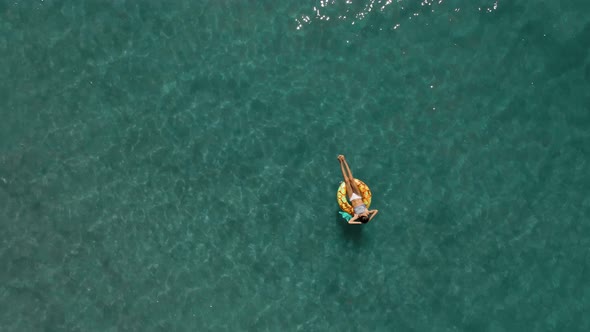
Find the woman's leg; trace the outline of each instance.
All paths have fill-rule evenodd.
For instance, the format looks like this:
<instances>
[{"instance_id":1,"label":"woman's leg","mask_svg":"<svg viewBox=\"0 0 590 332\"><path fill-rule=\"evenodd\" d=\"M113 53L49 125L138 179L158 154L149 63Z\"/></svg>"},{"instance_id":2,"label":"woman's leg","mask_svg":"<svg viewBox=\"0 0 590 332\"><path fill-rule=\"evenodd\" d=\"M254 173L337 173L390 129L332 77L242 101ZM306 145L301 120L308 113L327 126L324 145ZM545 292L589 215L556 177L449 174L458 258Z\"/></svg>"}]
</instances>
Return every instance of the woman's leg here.
<instances>
[{"instance_id":1,"label":"woman's leg","mask_svg":"<svg viewBox=\"0 0 590 332\"><path fill-rule=\"evenodd\" d=\"M344 163L344 167L345 167L348 174L353 192L354 192L360 195L360 190L356 184L356 181L355 181L351 171L345 159L343 158L342 157L341 163Z\"/></svg>"},{"instance_id":2,"label":"woman's leg","mask_svg":"<svg viewBox=\"0 0 590 332\"><path fill-rule=\"evenodd\" d=\"M345 169L344 162L344 158L339 158L341 170L343 175L346 187L347 198L348 197L352 196L353 190L351 186L351 182L354 183L354 180L349 178L347 173Z\"/></svg>"}]
</instances>

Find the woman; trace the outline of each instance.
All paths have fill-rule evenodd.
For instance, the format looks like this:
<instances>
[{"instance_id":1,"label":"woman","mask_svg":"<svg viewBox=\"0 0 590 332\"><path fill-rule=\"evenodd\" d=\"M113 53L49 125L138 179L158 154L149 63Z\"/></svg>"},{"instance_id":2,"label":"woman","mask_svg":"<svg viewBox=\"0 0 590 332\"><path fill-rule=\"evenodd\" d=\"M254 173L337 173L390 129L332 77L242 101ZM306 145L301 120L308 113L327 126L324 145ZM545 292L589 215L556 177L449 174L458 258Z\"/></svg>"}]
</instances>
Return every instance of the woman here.
<instances>
[{"instance_id":1,"label":"woman","mask_svg":"<svg viewBox=\"0 0 590 332\"><path fill-rule=\"evenodd\" d=\"M360 191L354 180L353 176L347 163L343 155L339 155L338 158L345 183L346 187L346 192L352 206L354 210L354 216L347 222L350 224L362 224L367 223L374 218L374 217L378 212L378 210L368 210L362 199Z\"/></svg>"}]
</instances>

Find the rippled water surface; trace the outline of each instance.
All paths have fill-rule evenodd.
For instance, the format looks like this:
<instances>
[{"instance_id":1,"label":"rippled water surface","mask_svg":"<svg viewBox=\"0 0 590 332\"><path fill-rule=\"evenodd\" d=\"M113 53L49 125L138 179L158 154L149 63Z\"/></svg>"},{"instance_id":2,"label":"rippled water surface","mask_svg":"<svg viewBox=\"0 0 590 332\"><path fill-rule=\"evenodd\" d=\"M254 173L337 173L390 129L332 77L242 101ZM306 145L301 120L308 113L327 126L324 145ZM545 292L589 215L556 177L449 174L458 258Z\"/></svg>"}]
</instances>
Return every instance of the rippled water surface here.
<instances>
[{"instance_id":1,"label":"rippled water surface","mask_svg":"<svg viewBox=\"0 0 590 332\"><path fill-rule=\"evenodd\" d=\"M590 3L585 1L335 1L44 1L0 2L0 264L0 331L590 331L590 62ZM342 176L335 156L345 153L355 176L369 184L378 214L372 223L358 227L345 225L334 196Z\"/></svg>"}]
</instances>

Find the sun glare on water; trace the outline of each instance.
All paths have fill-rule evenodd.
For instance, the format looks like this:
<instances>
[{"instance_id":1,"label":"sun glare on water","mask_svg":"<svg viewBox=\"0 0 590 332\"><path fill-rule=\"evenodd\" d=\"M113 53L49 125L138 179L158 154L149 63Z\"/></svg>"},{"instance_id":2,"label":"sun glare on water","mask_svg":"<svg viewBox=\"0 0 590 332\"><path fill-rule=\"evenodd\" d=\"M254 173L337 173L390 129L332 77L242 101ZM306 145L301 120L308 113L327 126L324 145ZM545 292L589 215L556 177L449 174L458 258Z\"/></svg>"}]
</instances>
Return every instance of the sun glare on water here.
<instances>
[{"instance_id":1,"label":"sun glare on water","mask_svg":"<svg viewBox=\"0 0 590 332\"><path fill-rule=\"evenodd\" d=\"M301 30L307 25L313 24L315 22L339 20L354 25L359 23L373 13L381 13L385 15L397 14L397 17L401 17L411 19L418 16L426 10L434 12L438 9L444 10L445 0L422 0L419 2L415 0L320 0L312 9L310 13L302 14L295 19L296 23L296 29ZM498 9L498 0L489 0L490 4L474 6L479 11L484 11L490 13ZM396 29L400 27L401 22L392 20L389 29ZM452 4L445 6L456 12L460 12L462 7L453 7ZM469 5L473 8L473 3Z\"/></svg>"}]
</instances>

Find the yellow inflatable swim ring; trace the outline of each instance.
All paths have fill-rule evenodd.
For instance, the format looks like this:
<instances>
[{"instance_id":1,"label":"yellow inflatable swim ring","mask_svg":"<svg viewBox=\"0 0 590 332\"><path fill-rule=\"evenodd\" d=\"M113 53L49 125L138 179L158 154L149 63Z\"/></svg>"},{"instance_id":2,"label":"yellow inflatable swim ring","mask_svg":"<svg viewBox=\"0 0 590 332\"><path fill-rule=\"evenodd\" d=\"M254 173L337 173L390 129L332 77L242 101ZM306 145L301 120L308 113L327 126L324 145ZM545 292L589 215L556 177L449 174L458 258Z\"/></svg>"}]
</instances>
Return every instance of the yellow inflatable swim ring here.
<instances>
[{"instance_id":1,"label":"yellow inflatable swim ring","mask_svg":"<svg viewBox=\"0 0 590 332\"><path fill-rule=\"evenodd\" d=\"M337 193L337 200L339 205L341 209L351 215L354 215L354 211L352 206L350 204L348 198L346 194L346 186L345 182L342 182L339 187ZM371 204L372 194L368 186L364 182L360 180L355 178L355 181L358 187L361 192L361 196L366 207L369 208L370 204Z\"/></svg>"}]
</instances>

